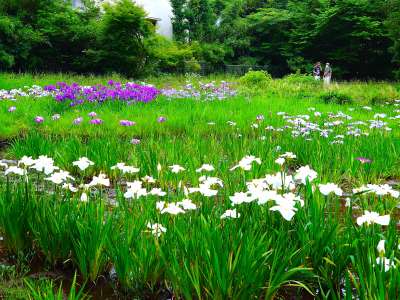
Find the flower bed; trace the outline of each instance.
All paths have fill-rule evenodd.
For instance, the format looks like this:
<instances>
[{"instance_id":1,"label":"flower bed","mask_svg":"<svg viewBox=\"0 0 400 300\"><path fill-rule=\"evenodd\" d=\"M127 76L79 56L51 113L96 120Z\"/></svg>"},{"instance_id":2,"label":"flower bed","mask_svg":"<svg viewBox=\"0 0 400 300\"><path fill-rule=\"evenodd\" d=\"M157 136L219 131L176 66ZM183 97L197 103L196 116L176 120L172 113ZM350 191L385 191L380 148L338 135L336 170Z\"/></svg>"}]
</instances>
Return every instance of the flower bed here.
<instances>
[{"instance_id":1,"label":"flower bed","mask_svg":"<svg viewBox=\"0 0 400 300\"><path fill-rule=\"evenodd\" d=\"M60 82L55 85L51 85L45 86L44 91L53 92L55 96L55 100L61 102L70 101L70 105L74 106L88 102L93 102L102 103L109 100L116 101L114 100L126 101L127 103L138 102L142 102L146 103L154 100L160 92L154 87L150 85L142 85L131 82L128 82L124 84L110 80L107 85L98 84L93 86L82 86L77 83L68 84L63 82Z\"/></svg>"}]
</instances>

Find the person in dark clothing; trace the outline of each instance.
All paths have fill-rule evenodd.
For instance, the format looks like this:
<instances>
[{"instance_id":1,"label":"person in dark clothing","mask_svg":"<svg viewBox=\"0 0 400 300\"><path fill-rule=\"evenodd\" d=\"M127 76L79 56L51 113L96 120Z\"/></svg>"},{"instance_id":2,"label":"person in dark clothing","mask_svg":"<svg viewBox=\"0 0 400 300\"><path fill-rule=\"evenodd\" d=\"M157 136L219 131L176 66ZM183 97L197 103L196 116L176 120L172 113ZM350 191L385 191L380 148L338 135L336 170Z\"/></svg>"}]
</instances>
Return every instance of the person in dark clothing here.
<instances>
[{"instance_id":1,"label":"person in dark clothing","mask_svg":"<svg viewBox=\"0 0 400 300\"><path fill-rule=\"evenodd\" d=\"M316 80L320 80L321 78L321 74L322 70L321 68L321 64L322 63L318 62L314 65L313 71L313 75L315 79Z\"/></svg>"}]
</instances>

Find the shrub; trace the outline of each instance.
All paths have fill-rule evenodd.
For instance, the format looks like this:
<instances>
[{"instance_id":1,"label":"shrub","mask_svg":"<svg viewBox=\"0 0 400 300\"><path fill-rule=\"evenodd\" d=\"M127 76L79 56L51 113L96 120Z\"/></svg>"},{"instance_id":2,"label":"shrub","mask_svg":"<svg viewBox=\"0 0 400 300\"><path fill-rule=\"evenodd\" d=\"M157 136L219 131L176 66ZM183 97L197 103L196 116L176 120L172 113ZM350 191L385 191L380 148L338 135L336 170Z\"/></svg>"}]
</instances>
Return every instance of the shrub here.
<instances>
[{"instance_id":1,"label":"shrub","mask_svg":"<svg viewBox=\"0 0 400 300\"><path fill-rule=\"evenodd\" d=\"M250 71L240 78L240 81L243 85L248 86L266 86L272 79L271 75L267 73L269 72L263 71Z\"/></svg>"},{"instance_id":2,"label":"shrub","mask_svg":"<svg viewBox=\"0 0 400 300\"><path fill-rule=\"evenodd\" d=\"M340 104L340 105L353 103L353 98L352 100L351 96L338 92L334 91L328 91L330 92L326 92L320 95L320 99L326 103L327 104L333 103L336 104Z\"/></svg>"},{"instance_id":3,"label":"shrub","mask_svg":"<svg viewBox=\"0 0 400 300\"><path fill-rule=\"evenodd\" d=\"M369 94L366 95L368 100L369 104L374 105L382 105L388 103L392 103L399 98L400 93L396 89L384 87L382 85L382 87L376 90L372 90Z\"/></svg>"},{"instance_id":4,"label":"shrub","mask_svg":"<svg viewBox=\"0 0 400 300\"><path fill-rule=\"evenodd\" d=\"M226 52L226 51L221 45L212 43L202 43L194 42L192 45L192 50L193 48L194 55L198 60L215 66L216 65L223 65Z\"/></svg>"},{"instance_id":5,"label":"shrub","mask_svg":"<svg viewBox=\"0 0 400 300\"><path fill-rule=\"evenodd\" d=\"M149 52L149 65L152 66L149 71L165 73L184 73L187 68L187 62L190 61L198 62L194 60L192 49L188 46L182 43L182 45L158 35L155 35L146 40L145 44Z\"/></svg>"},{"instance_id":6,"label":"shrub","mask_svg":"<svg viewBox=\"0 0 400 300\"><path fill-rule=\"evenodd\" d=\"M369 102L371 105L375 105L384 104L386 102L392 102L392 99L388 99L388 98L381 95L376 95L372 97L371 97Z\"/></svg>"},{"instance_id":7,"label":"shrub","mask_svg":"<svg viewBox=\"0 0 400 300\"><path fill-rule=\"evenodd\" d=\"M185 72L188 73L197 73L201 71L201 67L200 65L195 58L192 58L192 59L185 62Z\"/></svg>"}]
</instances>

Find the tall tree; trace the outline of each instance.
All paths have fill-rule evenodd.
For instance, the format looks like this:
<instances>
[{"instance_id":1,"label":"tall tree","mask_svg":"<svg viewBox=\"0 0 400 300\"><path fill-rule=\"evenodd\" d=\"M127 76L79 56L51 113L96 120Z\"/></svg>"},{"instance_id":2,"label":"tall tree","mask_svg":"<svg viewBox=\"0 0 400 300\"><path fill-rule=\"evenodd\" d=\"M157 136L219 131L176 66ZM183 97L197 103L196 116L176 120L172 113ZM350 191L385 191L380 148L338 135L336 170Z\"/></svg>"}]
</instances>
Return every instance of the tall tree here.
<instances>
[{"instance_id":1,"label":"tall tree","mask_svg":"<svg viewBox=\"0 0 400 300\"><path fill-rule=\"evenodd\" d=\"M392 61L394 65L393 67L396 78L400 80L400 0L391 0L388 4L388 10L389 14L386 25L387 25L389 36L393 40L393 44L389 49L393 55Z\"/></svg>"},{"instance_id":2,"label":"tall tree","mask_svg":"<svg viewBox=\"0 0 400 300\"><path fill-rule=\"evenodd\" d=\"M187 1L185 0L170 0L170 1L172 8L173 16L172 20L173 30L174 39L178 41L182 42L186 41L187 37L186 33L188 28L187 29L186 9Z\"/></svg>"},{"instance_id":3,"label":"tall tree","mask_svg":"<svg viewBox=\"0 0 400 300\"><path fill-rule=\"evenodd\" d=\"M258 12L247 17L249 24L249 28L248 33L250 37L251 45L250 49L251 53L250 55L257 58L257 63L263 65L268 65L268 69L273 75L278 76L284 75L290 71L288 64L288 56L293 55L291 52L289 55L288 47L290 39L290 33L294 26L291 13L287 10L274 8L270 7L259 10Z\"/></svg>"},{"instance_id":4,"label":"tall tree","mask_svg":"<svg viewBox=\"0 0 400 300\"><path fill-rule=\"evenodd\" d=\"M97 69L106 72L117 72L134 77L142 74L145 69L148 56L148 51L145 46L145 39L152 36L154 29L151 23L147 20L145 11L129 0L120 0L114 5L108 5L104 6L105 12L101 19L100 28L100 32L97 43L93 49L90 49L89 53Z\"/></svg>"},{"instance_id":5,"label":"tall tree","mask_svg":"<svg viewBox=\"0 0 400 300\"><path fill-rule=\"evenodd\" d=\"M388 51L391 42L387 35L387 30L385 26L386 12L380 0L341 0L321 11L316 17L315 22L312 26L314 33L307 47L304 48L305 56L309 58L329 60L336 68L336 74L344 78L373 78L380 79L390 77L391 69L391 56Z\"/></svg>"},{"instance_id":6,"label":"tall tree","mask_svg":"<svg viewBox=\"0 0 400 300\"><path fill-rule=\"evenodd\" d=\"M215 18L213 17L212 8L209 0L189 0L186 7L186 17L188 21L188 25L189 41L211 41L215 22Z\"/></svg>"},{"instance_id":7,"label":"tall tree","mask_svg":"<svg viewBox=\"0 0 400 300\"><path fill-rule=\"evenodd\" d=\"M82 11L74 10L68 1L62 0L0 0L0 64L2 68L10 68L23 71L32 70L69 71L75 71L80 69L78 61L89 42L93 40L92 32L90 23L97 17L96 11L91 9Z\"/></svg>"},{"instance_id":8,"label":"tall tree","mask_svg":"<svg viewBox=\"0 0 400 300\"><path fill-rule=\"evenodd\" d=\"M241 19L245 32L238 36L228 31L222 33L231 38L235 37L238 42L237 45L241 45L242 39L250 41L250 45L245 45L233 47L233 57L240 61L240 57L244 55L253 59L256 64L268 64L271 72L275 75L282 75L298 69L304 71L316 60L329 61L333 64L336 77L347 78L389 78L395 66L391 62L392 55L387 51L393 43L389 38L388 26L391 28L391 35L394 42L392 49L396 61L398 50L398 15L393 8L391 20L386 23L387 14L385 8L379 0L342 0L338 1L316 0L238 0L235 7L237 14L234 20L228 21L230 28L234 28L235 21ZM221 40L232 45L236 43L221 35ZM392 0L395 7L399 0Z\"/></svg>"},{"instance_id":9,"label":"tall tree","mask_svg":"<svg viewBox=\"0 0 400 300\"><path fill-rule=\"evenodd\" d=\"M249 55L250 38L247 31L248 29L248 21L243 11L243 0L232 0L227 4L225 9L222 12L220 16L220 22L216 33L217 37L217 42L224 45L226 49L226 61L230 63L236 63L241 62L248 63L248 61L253 59Z\"/></svg>"}]
</instances>

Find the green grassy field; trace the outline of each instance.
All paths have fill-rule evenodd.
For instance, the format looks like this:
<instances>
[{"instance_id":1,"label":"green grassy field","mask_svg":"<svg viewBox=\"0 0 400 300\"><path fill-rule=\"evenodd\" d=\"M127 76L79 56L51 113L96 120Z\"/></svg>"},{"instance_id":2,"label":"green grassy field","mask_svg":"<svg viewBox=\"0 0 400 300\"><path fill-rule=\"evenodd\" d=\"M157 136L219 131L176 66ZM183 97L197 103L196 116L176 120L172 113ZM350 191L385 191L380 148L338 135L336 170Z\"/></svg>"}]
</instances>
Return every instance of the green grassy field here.
<instances>
[{"instance_id":1,"label":"green grassy field","mask_svg":"<svg viewBox=\"0 0 400 300\"><path fill-rule=\"evenodd\" d=\"M36 158L44 154L54 159L54 164L74 177L75 193L45 179L51 176L30 170L26 176L0 175L0 234L3 238L0 257L4 262L4 286L0 285L0 293L15 298L49 299L49 294L63 281L64 294L69 292L72 279L76 271L78 289L85 283L83 291L95 299L145 298L166 299L173 296L188 299L303 299L307 297L322 299L395 299L400 291L400 243L398 236L399 211L397 190L399 185L400 119L400 87L398 83L356 82L336 83L327 88L302 76L274 80L264 84L244 84L240 78L220 76L206 78L193 76L147 78L142 80L159 88L179 88L189 82L195 86L215 80L233 82L238 95L222 100L170 99L160 94L154 102L129 105L121 102L87 103L74 107L55 101L53 97L17 97L16 101L0 100L0 140L4 146L0 152L5 160L17 160L26 155ZM128 81L118 76L88 77L60 74L48 75L0 74L0 90L54 84L59 81L84 85L105 84L110 79L123 82ZM356 224L365 209L391 218L389 224L379 225L380 218L368 218L370 225ZM109 186L86 186L100 172L110 179ZM110 168L120 162L139 168L138 172L125 174ZM83 171L72 164L81 157L86 157L95 164ZM302 166L308 166L317 173L317 177L300 180ZM261 160L250 163L249 170L242 166L232 170L248 154ZM335 183L341 191L323 195L325 183ZM104 123L98 125L90 124L89 112L95 112ZM160 209L161 201L178 204L170 207L176 214ZM131 120L137 124L130 127L120 126L120 120ZM204 164L211 164L215 170L196 172ZM186 169L176 174L172 171L171 165L179 165ZM352 190L367 184L373 184L362 193ZM50 276L45 282L46 273L59 273L57 281ZM22 281L39 273L41 280ZM159 187L166 196L148 192ZM132 199L124 194L130 189L138 199ZM385 253L376 245L385 239ZM145 182L144 176L152 176L156 183ZM227 210L234 210L229 217L220 219ZM38 124L33 119L39 115L45 122ZM101 296L97 293L103 289L113 291ZM287 158L286 152L293 152L297 158ZM74 122L79 116L84 119L78 126ZM191 199L190 205L180 203L184 199ZM59 120L51 120L55 114L60 114ZM167 121L159 123L158 117L164 117ZM285 162L275 162L280 156ZM189 190L199 186L201 191ZM133 145L132 139L141 140ZM8 112L13 105L16 111Z\"/></svg>"}]
</instances>

